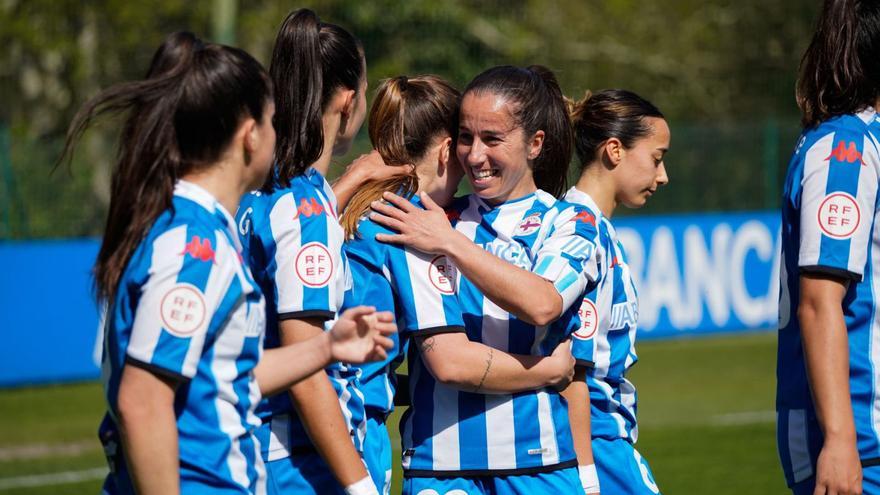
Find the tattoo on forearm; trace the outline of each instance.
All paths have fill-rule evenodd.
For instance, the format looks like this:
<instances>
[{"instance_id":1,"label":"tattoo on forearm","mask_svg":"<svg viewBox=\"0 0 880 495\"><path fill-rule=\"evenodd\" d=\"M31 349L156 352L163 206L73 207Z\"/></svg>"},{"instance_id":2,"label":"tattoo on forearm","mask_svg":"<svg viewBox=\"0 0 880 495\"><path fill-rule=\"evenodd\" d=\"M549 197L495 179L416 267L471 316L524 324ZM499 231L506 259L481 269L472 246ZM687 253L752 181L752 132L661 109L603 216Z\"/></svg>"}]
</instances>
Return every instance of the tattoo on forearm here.
<instances>
[{"instance_id":1,"label":"tattoo on forearm","mask_svg":"<svg viewBox=\"0 0 880 495\"><path fill-rule=\"evenodd\" d=\"M488 355L486 359L486 367L482 376L480 382L476 388L475 387L474 393L478 393L482 388L491 368L494 355L494 350L491 348L489 348Z\"/></svg>"},{"instance_id":2,"label":"tattoo on forearm","mask_svg":"<svg viewBox=\"0 0 880 495\"><path fill-rule=\"evenodd\" d=\"M420 350L425 353L432 351L435 345L434 337L428 337L430 338L423 339L420 344Z\"/></svg>"}]
</instances>

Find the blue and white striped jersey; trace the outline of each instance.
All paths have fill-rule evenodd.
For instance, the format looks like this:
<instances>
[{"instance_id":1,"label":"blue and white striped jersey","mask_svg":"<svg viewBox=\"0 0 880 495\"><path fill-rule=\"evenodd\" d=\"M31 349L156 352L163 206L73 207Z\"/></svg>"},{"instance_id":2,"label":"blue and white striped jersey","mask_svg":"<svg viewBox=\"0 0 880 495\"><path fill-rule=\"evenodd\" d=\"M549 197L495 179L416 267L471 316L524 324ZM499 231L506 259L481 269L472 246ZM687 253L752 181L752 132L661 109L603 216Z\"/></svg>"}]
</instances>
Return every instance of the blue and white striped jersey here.
<instances>
[{"instance_id":1,"label":"blue and white striped jersey","mask_svg":"<svg viewBox=\"0 0 880 495\"><path fill-rule=\"evenodd\" d=\"M431 255L397 245L375 241L376 234L393 232L365 218L359 224L358 236L345 242L345 251L349 260L353 281L352 289L346 293L344 308L366 304L375 306L378 311L391 311L398 321L398 333L392 336L395 346L384 361L360 365L360 388L364 395L366 407L383 414L393 411L393 400L397 386L394 371L404 358L411 336L424 336L446 332L464 332L461 312L454 289L455 272L444 256ZM411 201L421 208L420 201L415 196Z\"/></svg>"},{"instance_id":2,"label":"blue and white striped jersey","mask_svg":"<svg viewBox=\"0 0 880 495\"><path fill-rule=\"evenodd\" d=\"M805 368L797 310L799 303L799 277L801 273L824 273L851 281L842 304L849 345L850 388L860 457L865 465L880 464L880 397L877 386L880 381L880 316L877 305L880 288L880 232L875 227L880 156L878 140L880 123L873 107L856 114L839 116L803 132L789 165L782 204L782 251L777 380L777 409L779 453L787 480L790 485L813 476L822 440Z\"/></svg>"},{"instance_id":3,"label":"blue and white striped jersey","mask_svg":"<svg viewBox=\"0 0 880 495\"><path fill-rule=\"evenodd\" d=\"M276 187L272 193L256 191L244 196L237 214L239 233L256 280L266 296L267 322L265 348L280 346L278 327L280 321L292 318L324 318L329 329L341 307L345 291L352 284L343 250L344 231L338 222L336 198L330 186L321 174L310 167L304 174L292 178L289 187ZM265 460L275 460L289 456L292 449L306 449L312 447L309 438L295 413L288 393L281 393L262 402L256 411L265 423L257 434L263 444ZM357 373L341 363L333 363L326 370L339 398L343 415L348 422L356 448L360 449L366 427L362 397L357 388Z\"/></svg>"},{"instance_id":4,"label":"blue and white striped jersey","mask_svg":"<svg viewBox=\"0 0 880 495\"><path fill-rule=\"evenodd\" d=\"M409 365L412 406L402 417L403 467L407 476L434 477L454 472L459 476L525 474L553 470L576 465L565 400L554 390L548 388L508 395L488 395L465 392L437 383L411 348ZM513 264L533 272L551 281L562 296L564 309L560 318L550 326L536 327L518 319L490 301L466 278L456 273L456 287L468 338L510 353L548 356L557 345L579 327L577 311L582 294L597 277L595 227L578 217L574 209L541 190L527 196L492 207L475 195L458 199L451 209L455 228L486 250ZM455 269L447 267L446 274Z\"/></svg>"},{"instance_id":5,"label":"blue and white striped jersey","mask_svg":"<svg viewBox=\"0 0 880 495\"><path fill-rule=\"evenodd\" d=\"M580 311L582 326L581 331L574 334L573 353L579 362L592 362L593 366L587 373L591 407L591 437L613 440L621 438L635 444L638 434L636 419L636 392L634 386L626 377L626 373L637 361L635 346L638 318L638 298L625 251L611 222L603 215L590 195L572 187L564 196L564 200L584 208L597 225L600 237L600 245L597 250L600 278L598 284L584 295Z\"/></svg>"},{"instance_id":6,"label":"blue and white striped jersey","mask_svg":"<svg viewBox=\"0 0 880 495\"><path fill-rule=\"evenodd\" d=\"M119 283L117 294L106 319L102 374L109 410L102 427L102 439L116 427L118 392L124 365L136 366L181 382L176 394L175 409L179 438L181 492L198 494L227 493L265 493L265 471L254 432L261 422L254 412L261 395L251 372L261 356L264 330L264 299L241 256L233 218L207 191L191 183L179 181L174 190L173 207L161 214L133 255ZM111 484L120 493L135 492L125 470L120 468Z\"/></svg>"}]
</instances>

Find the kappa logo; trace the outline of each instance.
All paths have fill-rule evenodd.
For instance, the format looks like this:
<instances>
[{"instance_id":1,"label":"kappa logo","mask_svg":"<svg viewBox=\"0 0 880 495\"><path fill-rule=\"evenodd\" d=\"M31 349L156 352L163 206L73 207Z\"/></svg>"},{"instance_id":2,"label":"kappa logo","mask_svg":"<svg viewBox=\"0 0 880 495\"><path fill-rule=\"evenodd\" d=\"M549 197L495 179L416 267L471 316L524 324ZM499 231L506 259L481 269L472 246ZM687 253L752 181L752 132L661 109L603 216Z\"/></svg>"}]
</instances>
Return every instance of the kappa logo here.
<instances>
[{"instance_id":1,"label":"kappa logo","mask_svg":"<svg viewBox=\"0 0 880 495\"><path fill-rule=\"evenodd\" d=\"M846 193L842 192L836 192L826 196L820 205L818 212L818 222L820 227L825 234L836 239L845 239L850 237L854 234L858 227L860 222L860 209L854 197Z\"/></svg>"},{"instance_id":2,"label":"kappa logo","mask_svg":"<svg viewBox=\"0 0 880 495\"><path fill-rule=\"evenodd\" d=\"M588 340L594 336L598 327L598 318L597 309L594 303L589 298L584 298L578 312L581 324L579 329L573 333L573 337L583 340Z\"/></svg>"},{"instance_id":3,"label":"kappa logo","mask_svg":"<svg viewBox=\"0 0 880 495\"><path fill-rule=\"evenodd\" d=\"M858 162L863 166L867 164L863 161L862 153L857 150L856 143L851 141L847 144L842 139L825 160L829 162L832 158L839 162L852 163Z\"/></svg>"},{"instance_id":4,"label":"kappa logo","mask_svg":"<svg viewBox=\"0 0 880 495\"><path fill-rule=\"evenodd\" d=\"M573 217L571 221L577 221L582 223L586 223L595 226L596 224L596 219L594 215L588 211L581 211L574 217Z\"/></svg>"},{"instance_id":5,"label":"kappa logo","mask_svg":"<svg viewBox=\"0 0 880 495\"><path fill-rule=\"evenodd\" d=\"M307 201L304 197L301 201L294 218L298 218L301 215L307 217L321 215L325 213L325 209L314 197Z\"/></svg>"},{"instance_id":6,"label":"kappa logo","mask_svg":"<svg viewBox=\"0 0 880 495\"><path fill-rule=\"evenodd\" d=\"M444 294L450 295L455 293L455 287L457 276L457 268L451 263L445 255L440 255L433 258L429 266L429 279L434 287L439 291Z\"/></svg>"},{"instance_id":7,"label":"kappa logo","mask_svg":"<svg viewBox=\"0 0 880 495\"><path fill-rule=\"evenodd\" d=\"M514 233L515 236L525 236L530 235L539 230L542 224L542 219L539 213L533 213L524 218L517 227Z\"/></svg>"},{"instance_id":8,"label":"kappa logo","mask_svg":"<svg viewBox=\"0 0 880 495\"><path fill-rule=\"evenodd\" d=\"M330 281L333 270L333 261L329 251L326 246L318 242L311 242L302 247L296 257L295 262L295 267L298 278L307 286L313 288L325 287Z\"/></svg>"},{"instance_id":9,"label":"kappa logo","mask_svg":"<svg viewBox=\"0 0 880 495\"><path fill-rule=\"evenodd\" d=\"M202 239L198 236L194 235L189 242L185 245L184 250L179 254L183 255L187 254L196 259L203 261L215 262L215 252L212 246L210 239Z\"/></svg>"},{"instance_id":10,"label":"kappa logo","mask_svg":"<svg viewBox=\"0 0 880 495\"><path fill-rule=\"evenodd\" d=\"M206 317L207 310L202 291L190 284L184 283L179 283L166 292L160 303L160 315L165 329L178 336L185 337L194 333L202 327Z\"/></svg>"}]
</instances>

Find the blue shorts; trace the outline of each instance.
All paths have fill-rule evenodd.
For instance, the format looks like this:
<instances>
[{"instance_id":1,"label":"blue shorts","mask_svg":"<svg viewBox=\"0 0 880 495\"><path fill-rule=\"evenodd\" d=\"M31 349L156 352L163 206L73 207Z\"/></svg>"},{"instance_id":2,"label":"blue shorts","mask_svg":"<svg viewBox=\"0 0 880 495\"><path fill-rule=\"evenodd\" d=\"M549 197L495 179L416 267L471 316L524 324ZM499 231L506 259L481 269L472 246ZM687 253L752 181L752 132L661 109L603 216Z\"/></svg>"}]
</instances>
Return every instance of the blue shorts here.
<instances>
[{"instance_id":1,"label":"blue shorts","mask_svg":"<svg viewBox=\"0 0 880 495\"><path fill-rule=\"evenodd\" d=\"M316 452L298 453L278 460L266 462L267 482L267 495L287 495L291 494L306 495L345 495L344 489L334 477L329 467L321 456Z\"/></svg>"},{"instance_id":2,"label":"blue shorts","mask_svg":"<svg viewBox=\"0 0 880 495\"><path fill-rule=\"evenodd\" d=\"M880 494L880 466L871 466L862 468L863 483L862 481L862 493L865 495L876 495ZM791 487L793 495L813 495L815 487L815 475L796 484Z\"/></svg>"},{"instance_id":3,"label":"blue shorts","mask_svg":"<svg viewBox=\"0 0 880 495\"><path fill-rule=\"evenodd\" d=\"M591 442L594 460L596 466L602 495L655 495L660 493L650 468L646 461L630 443L623 439L609 440L601 438L594 438Z\"/></svg>"},{"instance_id":4,"label":"blue shorts","mask_svg":"<svg viewBox=\"0 0 880 495\"><path fill-rule=\"evenodd\" d=\"M413 477L404 479L402 495L494 495L577 494L583 492L576 468L567 468L550 472L531 475L520 475L493 477L489 476L458 478L419 478Z\"/></svg>"},{"instance_id":5,"label":"blue shorts","mask_svg":"<svg viewBox=\"0 0 880 495\"><path fill-rule=\"evenodd\" d=\"M368 410L367 417L367 425L366 434L363 445L364 449L363 456L369 474L375 483L380 494L389 495L392 476L392 449L390 439L386 425L384 415L371 414Z\"/></svg>"}]
</instances>

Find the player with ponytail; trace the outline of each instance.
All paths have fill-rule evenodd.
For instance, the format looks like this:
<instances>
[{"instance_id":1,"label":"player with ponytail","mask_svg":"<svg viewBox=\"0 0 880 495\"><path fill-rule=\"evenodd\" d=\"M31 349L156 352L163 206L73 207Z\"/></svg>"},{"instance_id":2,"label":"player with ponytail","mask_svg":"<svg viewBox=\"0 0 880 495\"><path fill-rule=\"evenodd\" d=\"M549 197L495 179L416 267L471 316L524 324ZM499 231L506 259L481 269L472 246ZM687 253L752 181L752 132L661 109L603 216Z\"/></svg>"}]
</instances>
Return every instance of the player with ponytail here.
<instances>
[{"instance_id":1,"label":"player with ponytail","mask_svg":"<svg viewBox=\"0 0 880 495\"><path fill-rule=\"evenodd\" d=\"M99 433L112 467L104 485L104 493L176 494L265 493L265 472L254 431L260 423L253 411L263 393L274 393L336 360L382 359L390 342L385 335L395 330L390 316L362 306L341 317L330 333L299 344L262 353L264 299L241 255L232 216L243 193L263 183L270 169L274 145L272 86L267 73L248 53L234 48L202 42L189 33L174 33L159 47L146 79L119 84L102 92L83 105L71 124L60 163L72 157L76 143L94 120L106 114L126 113L117 160L112 173L110 210L94 273L99 300L107 306L102 367L108 410Z\"/></svg>"}]
</instances>

